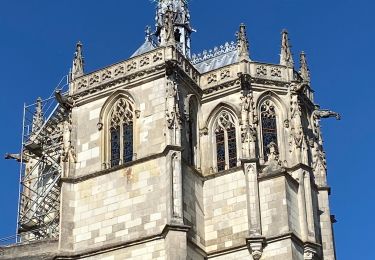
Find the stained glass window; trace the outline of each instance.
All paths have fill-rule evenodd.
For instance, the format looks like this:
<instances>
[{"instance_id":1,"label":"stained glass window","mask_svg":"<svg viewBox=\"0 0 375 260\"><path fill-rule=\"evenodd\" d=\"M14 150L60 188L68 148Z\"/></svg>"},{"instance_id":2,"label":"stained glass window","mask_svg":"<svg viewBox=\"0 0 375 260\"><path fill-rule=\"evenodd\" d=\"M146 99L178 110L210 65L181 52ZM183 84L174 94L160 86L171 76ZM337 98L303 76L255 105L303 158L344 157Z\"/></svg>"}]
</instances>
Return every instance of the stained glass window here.
<instances>
[{"instance_id":1,"label":"stained glass window","mask_svg":"<svg viewBox=\"0 0 375 260\"><path fill-rule=\"evenodd\" d=\"M237 155L236 136L236 131L235 127L232 126L228 131L228 145L229 163L229 168L232 168L237 166Z\"/></svg>"},{"instance_id":2,"label":"stained glass window","mask_svg":"<svg viewBox=\"0 0 375 260\"><path fill-rule=\"evenodd\" d=\"M224 131L222 130L220 130L216 132L216 141L217 159L217 165L218 171L222 171L225 170L225 166L226 162L225 157L225 142Z\"/></svg>"},{"instance_id":3,"label":"stained glass window","mask_svg":"<svg viewBox=\"0 0 375 260\"><path fill-rule=\"evenodd\" d=\"M216 142L216 153L217 171L222 171L227 169L232 168L237 166L237 153L236 134L235 119L230 113L226 111L222 111L219 115L216 124L215 134Z\"/></svg>"},{"instance_id":4,"label":"stained glass window","mask_svg":"<svg viewBox=\"0 0 375 260\"><path fill-rule=\"evenodd\" d=\"M110 153L110 163L111 167L113 167L133 160L133 107L131 103L127 100L122 98L117 101L114 106L110 115L110 145L111 149Z\"/></svg>"},{"instance_id":5,"label":"stained glass window","mask_svg":"<svg viewBox=\"0 0 375 260\"><path fill-rule=\"evenodd\" d=\"M118 128L111 130L111 168L120 164L120 129Z\"/></svg>"},{"instance_id":6,"label":"stained glass window","mask_svg":"<svg viewBox=\"0 0 375 260\"><path fill-rule=\"evenodd\" d=\"M265 160L267 160L267 154L269 153L268 148L269 144L273 141L276 145L278 143L277 138L277 122L276 117L275 108L274 104L270 101L266 101L261 107L261 118L262 126L263 152Z\"/></svg>"},{"instance_id":7,"label":"stained glass window","mask_svg":"<svg viewBox=\"0 0 375 260\"><path fill-rule=\"evenodd\" d=\"M129 124L124 124L123 127L124 131L123 129L124 136L123 134L123 145L124 149L123 154L123 160L124 162L128 162L132 161L133 157L133 124L131 123Z\"/></svg>"}]
</instances>

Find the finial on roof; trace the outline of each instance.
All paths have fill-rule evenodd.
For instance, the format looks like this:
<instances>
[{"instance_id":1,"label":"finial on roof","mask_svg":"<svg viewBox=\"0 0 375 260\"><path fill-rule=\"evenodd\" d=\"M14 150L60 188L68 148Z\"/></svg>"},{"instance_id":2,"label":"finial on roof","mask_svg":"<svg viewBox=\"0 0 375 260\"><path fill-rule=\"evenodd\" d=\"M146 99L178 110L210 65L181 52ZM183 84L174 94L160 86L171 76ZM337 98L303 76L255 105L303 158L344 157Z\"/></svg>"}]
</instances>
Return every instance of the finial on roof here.
<instances>
[{"instance_id":1,"label":"finial on roof","mask_svg":"<svg viewBox=\"0 0 375 260\"><path fill-rule=\"evenodd\" d=\"M188 1L184 0L154 0L157 2L156 15L156 28L155 35L158 40L159 45L175 45L180 52L186 57L190 59L191 54L191 35L194 30L191 26L190 21L190 14L188 6Z\"/></svg>"},{"instance_id":2,"label":"finial on roof","mask_svg":"<svg viewBox=\"0 0 375 260\"><path fill-rule=\"evenodd\" d=\"M76 45L76 50L74 56L72 69L71 76L72 80L81 76L84 74L84 60L82 50L83 46L81 42L79 41Z\"/></svg>"},{"instance_id":3,"label":"finial on roof","mask_svg":"<svg viewBox=\"0 0 375 260\"><path fill-rule=\"evenodd\" d=\"M282 40L281 47L280 60L280 64L288 67L293 68L294 67L294 63L293 58L291 51L291 47L289 43L288 33L286 29L285 28L282 32Z\"/></svg>"},{"instance_id":4,"label":"finial on roof","mask_svg":"<svg viewBox=\"0 0 375 260\"><path fill-rule=\"evenodd\" d=\"M246 28L245 24L241 23L239 30L236 34L237 38L237 46L240 60L247 59L249 59L249 42L247 37Z\"/></svg>"},{"instance_id":5,"label":"finial on roof","mask_svg":"<svg viewBox=\"0 0 375 260\"><path fill-rule=\"evenodd\" d=\"M302 51L300 55L300 74L304 81L309 83L310 81L310 74L307 62L306 55L304 51Z\"/></svg>"}]
</instances>

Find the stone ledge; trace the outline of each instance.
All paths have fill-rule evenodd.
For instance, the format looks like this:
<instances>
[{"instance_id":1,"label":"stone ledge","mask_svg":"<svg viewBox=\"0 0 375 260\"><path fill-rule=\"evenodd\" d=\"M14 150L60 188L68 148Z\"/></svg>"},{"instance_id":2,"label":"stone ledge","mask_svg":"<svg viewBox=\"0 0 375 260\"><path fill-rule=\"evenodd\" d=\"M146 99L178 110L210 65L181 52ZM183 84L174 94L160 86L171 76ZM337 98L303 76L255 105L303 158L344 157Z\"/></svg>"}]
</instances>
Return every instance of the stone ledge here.
<instances>
[{"instance_id":1,"label":"stone ledge","mask_svg":"<svg viewBox=\"0 0 375 260\"><path fill-rule=\"evenodd\" d=\"M165 239L170 231L175 231L187 233L190 229L190 227L185 225L167 224L164 228L162 232L157 234L137 239L124 242L119 242L101 246L96 249L83 250L79 252L73 253L75 252L64 252L60 253L53 258L55 260L65 260L80 259L102 254L134 246L139 245L158 240Z\"/></svg>"},{"instance_id":2,"label":"stone ledge","mask_svg":"<svg viewBox=\"0 0 375 260\"><path fill-rule=\"evenodd\" d=\"M164 157L171 151L182 151L182 148L179 146L175 146L167 145L164 150L160 153L150 155L130 162L125 163L125 164L108 169L103 170L77 177L73 177L61 178L61 182L66 183L76 184L90 179L109 174L110 173L130 167L134 165L140 164L146 162L163 157Z\"/></svg>"}]
</instances>

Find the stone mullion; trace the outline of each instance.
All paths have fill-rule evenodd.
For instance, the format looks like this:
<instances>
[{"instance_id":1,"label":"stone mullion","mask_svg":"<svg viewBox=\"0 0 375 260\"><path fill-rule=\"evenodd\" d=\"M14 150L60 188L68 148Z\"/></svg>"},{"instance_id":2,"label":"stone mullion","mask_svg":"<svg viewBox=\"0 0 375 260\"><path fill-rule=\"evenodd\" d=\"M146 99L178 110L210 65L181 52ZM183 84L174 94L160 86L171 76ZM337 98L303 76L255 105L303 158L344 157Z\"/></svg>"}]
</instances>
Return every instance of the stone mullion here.
<instances>
[{"instance_id":1,"label":"stone mullion","mask_svg":"<svg viewBox=\"0 0 375 260\"><path fill-rule=\"evenodd\" d=\"M225 168L226 170L229 169L229 146L228 133L226 129L224 129L224 139L225 161Z\"/></svg>"}]
</instances>

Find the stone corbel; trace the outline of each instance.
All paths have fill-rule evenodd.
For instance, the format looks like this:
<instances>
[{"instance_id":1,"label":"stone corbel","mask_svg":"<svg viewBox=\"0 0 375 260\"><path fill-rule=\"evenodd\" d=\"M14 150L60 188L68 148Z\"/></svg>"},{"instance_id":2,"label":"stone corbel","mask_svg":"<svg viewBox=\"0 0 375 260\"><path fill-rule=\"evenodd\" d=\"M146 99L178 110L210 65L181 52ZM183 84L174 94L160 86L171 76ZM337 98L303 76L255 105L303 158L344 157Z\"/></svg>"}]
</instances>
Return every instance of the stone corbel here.
<instances>
[{"instance_id":1,"label":"stone corbel","mask_svg":"<svg viewBox=\"0 0 375 260\"><path fill-rule=\"evenodd\" d=\"M240 79L241 83L241 89L244 90L248 90L246 91L250 90L251 86L251 76L249 74L241 73L241 72L237 74Z\"/></svg>"},{"instance_id":2,"label":"stone corbel","mask_svg":"<svg viewBox=\"0 0 375 260\"><path fill-rule=\"evenodd\" d=\"M101 131L103 128L104 124L102 122L98 122L97 125L98 130Z\"/></svg>"},{"instance_id":3,"label":"stone corbel","mask_svg":"<svg viewBox=\"0 0 375 260\"><path fill-rule=\"evenodd\" d=\"M313 247L309 245L305 245L304 250L304 260L315 260L317 255L317 250Z\"/></svg>"},{"instance_id":4,"label":"stone corbel","mask_svg":"<svg viewBox=\"0 0 375 260\"><path fill-rule=\"evenodd\" d=\"M254 260L258 260L261 259L263 252L263 250L266 244L266 240L265 237L259 236L255 236L257 237L251 237L246 239L247 244L248 248L252 255Z\"/></svg>"}]
</instances>

